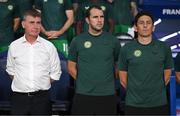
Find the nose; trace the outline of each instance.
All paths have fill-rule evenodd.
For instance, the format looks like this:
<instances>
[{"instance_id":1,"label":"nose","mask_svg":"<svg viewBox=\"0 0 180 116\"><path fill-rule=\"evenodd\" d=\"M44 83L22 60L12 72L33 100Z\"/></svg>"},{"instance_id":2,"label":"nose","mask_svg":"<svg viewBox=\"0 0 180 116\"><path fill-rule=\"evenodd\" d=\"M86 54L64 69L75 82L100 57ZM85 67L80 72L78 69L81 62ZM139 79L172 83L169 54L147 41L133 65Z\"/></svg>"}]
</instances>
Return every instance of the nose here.
<instances>
[{"instance_id":1,"label":"nose","mask_svg":"<svg viewBox=\"0 0 180 116\"><path fill-rule=\"evenodd\" d=\"M143 23L145 24L142 26L147 27L147 23Z\"/></svg>"},{"instance_id":2,"label":"nose","mask_svg":"<svg viewBox=\"0 0 180 116\"><path fill-rule=\"evenodd\" d=\"M34 23L33 27L36 28L40 28L40 24L38 23Z\"/></svg>"},{"instance_id":3,"label":"nose","mask_svg":"<svg viewBox=\"0 0 180 116\"><path fill-rule=\"evenodd\" d=\"M103 17L98 17L98 22L102 22L103 21Z\"/></svg>"}]
</instances>

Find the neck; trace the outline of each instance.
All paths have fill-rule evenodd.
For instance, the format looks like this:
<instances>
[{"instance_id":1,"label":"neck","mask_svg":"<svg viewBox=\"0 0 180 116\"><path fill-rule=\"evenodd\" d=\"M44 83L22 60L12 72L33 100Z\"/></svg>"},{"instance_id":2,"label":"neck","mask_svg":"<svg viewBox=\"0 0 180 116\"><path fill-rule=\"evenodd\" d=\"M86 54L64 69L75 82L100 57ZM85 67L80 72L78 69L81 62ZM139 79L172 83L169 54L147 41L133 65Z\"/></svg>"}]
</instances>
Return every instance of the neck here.
<instances>
[{"instance_id":1,"label":"neck","mask_svg":"<svg viewBox=\"0 0 180 116\"><path fill-rule=\"evenodd\" d=\"M150 43L151 43L152 39L151 35L150 37L139 37L138 35L138 42L144 45L146 45Z\"/></svg>"},{"instance_id":2,"label":"neck","mask_svg":"<svg viewBox=\"0 0 180 116\"><path fill-rule=\"evenodd\" d=\"M37 37L25 35L26 40L31 44L33 44L37 39Z\"/></svg>"},{"instance_id":3,"label":"neck","mask_svg":"<svg viewBox=\"0 0 180 116\"><path fill-rule=\"evenodd\" d=\"M91 30L88 31L91 35L96 36L100 35L102 32L102 30L98 31L89 31Z\"/></svg>"}]
</instances>

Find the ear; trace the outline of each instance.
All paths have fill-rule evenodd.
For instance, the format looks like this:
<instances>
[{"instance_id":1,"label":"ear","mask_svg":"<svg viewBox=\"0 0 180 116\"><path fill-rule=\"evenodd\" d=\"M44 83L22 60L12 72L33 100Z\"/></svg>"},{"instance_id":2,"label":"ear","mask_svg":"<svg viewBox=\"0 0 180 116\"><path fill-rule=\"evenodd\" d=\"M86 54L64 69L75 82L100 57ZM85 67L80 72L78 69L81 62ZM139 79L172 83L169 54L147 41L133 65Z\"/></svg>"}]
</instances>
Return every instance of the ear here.
<instances>
[{"instance_id":1,"label":"ear","mask_svg":"<svg viewBox=\"0 0 180 116\"><path fill-rule=\"evenodd\" d=\"M152 29L153 33L155 30L155 26L153 26L153 31Z\"/></svg>"},{"instance_id":2,"label":"ear","mask_svg":"<svg viewBox=\"0 0 180 116\"><path fill-rule=\"evenodd\" d=\"M135 24L133 27L135 32L137 32L137 26Z\"/></svg>"},{"instance_id":3,"label":"ear","mask_svg":"<svg viewBox=\"0 0 180 116\"><path fill-rule=\"evenodd\" d=\"M86 17L85 19L87 23L88 25L89 23L89 18Z\"/></svg>"},{"instance_id":4,"label":"ear","mask_svg":"<svg viewBox=\"0 0 180 116\"><path fill-rule=\"evenodd\" d=\"M25 28L25 26L23 25L25 25L23 20L22 23L21 23L23 28Z\"/></svg>"}]
</instances>

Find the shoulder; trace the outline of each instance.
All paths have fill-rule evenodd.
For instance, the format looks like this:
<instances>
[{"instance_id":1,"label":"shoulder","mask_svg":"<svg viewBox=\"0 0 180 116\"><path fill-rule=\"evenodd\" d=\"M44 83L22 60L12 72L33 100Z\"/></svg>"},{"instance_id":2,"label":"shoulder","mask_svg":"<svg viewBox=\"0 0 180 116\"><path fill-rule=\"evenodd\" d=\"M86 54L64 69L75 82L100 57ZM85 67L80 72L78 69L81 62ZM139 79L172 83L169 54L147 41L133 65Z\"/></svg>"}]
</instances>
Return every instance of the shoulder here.
<instances>
[{"instance_id":1,"label":"shoulder","mask_svg":"<svg viewBox=\"0 0 180 116\"><path fill-rule=\"evenodd\" d=\"M103 34L102 32L103 37L109 37L107 38L117 39L112 33L104 31Z\"/></svg>"},{"instance_id":2,"label":"shoulder","mask_svg":"<svg viewBox=\"0 0 180 116\"><path fill-rule=\"evenodd\" d=\"M169 47L167 44L167 43L157 40L153 40L156 45L158 46L165 47Z\"/></svg>"},{"instance_id":3,"label":"shoulder","mask_svg":"<svg viewBox=\"0 0 180 116\"><path fill-rule=\"evenodd\" d=\"M40 36L37 38L40 39L41 42L47 46L53 47L55 45L51 44L53 43L49 41Z\"/></svg>"},{"instance_id":4,"label":"shoulder","mask_svg":"<svg viewBox=\"0 0 180 116\"><path fill-rule=\"evenodd\" d=\"M20 39L14 40L15 41L11 42L10 47L17 47L18 46L23 42L24 38L22 37L18 38Z\"/></svg>"},{"instance_id":5,"label":"shoulder","mask_svg":"<svg viewBox=\"0 0 180 116\"><path fill-rule=\"evenodd\" d=\"M137 46L137 42L138 41L134 40L132 41L131 41L125 44L123 47L128 48L132 47Z\"/></svg>"},{"instance_id":6,"label":"shoulder","mask_svg":"<svg viewBox=\"0 0 180 116\"><path fill-rule=\"evenodd\" d=\"M74 37L74 39L78 41L83 40L87 38L89 34L86 32L84 32Z\"/></svg>"}]
</instances>

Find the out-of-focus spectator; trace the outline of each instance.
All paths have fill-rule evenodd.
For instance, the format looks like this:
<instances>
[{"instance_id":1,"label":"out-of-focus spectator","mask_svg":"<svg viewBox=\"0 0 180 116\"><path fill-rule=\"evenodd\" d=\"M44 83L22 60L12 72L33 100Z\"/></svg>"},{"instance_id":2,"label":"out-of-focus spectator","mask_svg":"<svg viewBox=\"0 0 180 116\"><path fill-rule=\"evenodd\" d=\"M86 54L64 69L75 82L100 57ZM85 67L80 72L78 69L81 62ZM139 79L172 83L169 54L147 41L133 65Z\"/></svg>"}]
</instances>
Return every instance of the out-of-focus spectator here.
<instances>
[{"instance_id":1,"label":"out-of-focus spectator","mask_svg":"<svg viewBox=\"0 0 180 116\"><path fill-rule=\"evenodd\" d=\"M7 47L14 39L14 33L17 29L19 25L20 21L19 14L18 15L19 10L18 12L18 7L15 1L13 0L0 0L0 49L3 48L7 48Z\"/></svg>"},{"instance_id":2,"label":"out-of-focus spectator","mask_svg":"<svg viewBox=\"0 0 180 116\"><path fill-rule=\"evenodd\" d=\"M64 53L65 56L67 56L68 52L67 32L70 27L73 23L74 19L72 1L70 0L35 0L35 8L41 11L42 15L42 28L41 32L43 33L43 37L44 37L50 40L56 47L60 52Z\"/></svg>"},{"instance_id":3,"label":"out-of-focus spectator","mask_svg":"<svg viewBox=\"0 0 180 116\"><path fill-rule=\"evenodd\" d=\"M34 0L17 0L17 5L19 6L19 10L21 21L22 21L24 13L28 10L32 9L33 8ZM22 29L22 25L20 25L16 33L15 34L15 38L17 39L22 36L23 36L24 32L23 27Z\"/></svg>"},{"instance_id":4,"label":"out-of-focus spectator","mask_svg":"<svg viewBox=\"0 0 180 116\"><path fill-rule=\"evenodd\" d=\"M138 12L136 2L138 1L134 0L107 0L107 1L112 3L113 9L113 14L115 25L115 33L126 32L124 33L128 32L128 28L130 28L132 24L133 20L137 13Z\"/></svg>"}]
</instances>

